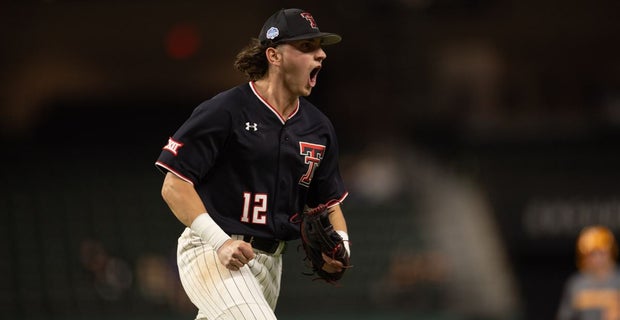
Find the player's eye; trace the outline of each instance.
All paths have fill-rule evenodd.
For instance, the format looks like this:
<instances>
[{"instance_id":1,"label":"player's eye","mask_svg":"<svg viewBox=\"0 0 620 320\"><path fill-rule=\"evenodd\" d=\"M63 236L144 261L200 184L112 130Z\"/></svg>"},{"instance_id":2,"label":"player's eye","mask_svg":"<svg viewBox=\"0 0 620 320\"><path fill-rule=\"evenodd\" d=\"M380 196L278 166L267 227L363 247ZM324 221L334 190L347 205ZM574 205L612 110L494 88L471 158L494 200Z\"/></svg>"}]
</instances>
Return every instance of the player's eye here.
<instances>
[{"instance_id":1,"label":"player's eye","mask_svg":"<svg viewBox=\"0 0 620 320\"><path fill-rule=\"evenodd\" d=\"M303 40L295 44L295 46L299 51L306 52L311 52L316 50L321 47L320 46L320 41L319 39L316 39L312 40Z\"/></svg>"}]
</instances>

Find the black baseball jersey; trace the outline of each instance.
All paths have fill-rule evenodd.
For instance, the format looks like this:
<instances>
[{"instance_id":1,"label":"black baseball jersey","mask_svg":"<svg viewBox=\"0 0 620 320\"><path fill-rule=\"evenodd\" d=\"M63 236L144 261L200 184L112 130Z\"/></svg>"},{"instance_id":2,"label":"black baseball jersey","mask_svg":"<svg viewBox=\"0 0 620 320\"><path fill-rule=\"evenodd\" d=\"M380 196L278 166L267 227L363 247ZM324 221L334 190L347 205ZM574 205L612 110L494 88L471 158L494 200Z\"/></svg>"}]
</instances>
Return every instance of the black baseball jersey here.
<instances>
[{"instance_id":1,"label":"black baseball jersey","mask_svg":"<svg viewBox=\"0 0 620 320\"><path fill-rule=\"evenodd\" d=\"M156 162L156 166L164 172L168 171L193 184L210 215L224 231L230 234L242 234L284 240L299 239L299 226L290 221L291 216L301 211L306 204L311 207L334 200L341 201L348 195L341 177L338 164L339 153L336 135L330 120L318 109L301 96L295 111L286 120L261 97L250 82L225 91L199 105L168 141Z\"/></svg>"}]
</instances>

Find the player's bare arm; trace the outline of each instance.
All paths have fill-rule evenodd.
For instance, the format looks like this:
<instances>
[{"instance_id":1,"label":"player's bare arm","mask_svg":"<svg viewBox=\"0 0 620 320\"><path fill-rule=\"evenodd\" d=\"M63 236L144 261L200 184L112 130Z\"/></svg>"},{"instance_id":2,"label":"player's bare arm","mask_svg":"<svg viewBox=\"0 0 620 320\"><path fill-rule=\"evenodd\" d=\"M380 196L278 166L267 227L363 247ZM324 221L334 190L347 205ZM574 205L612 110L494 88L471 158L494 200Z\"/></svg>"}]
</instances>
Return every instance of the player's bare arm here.
<instances>
[{"instance_id":1,"label":"player's bare arm","mask_svg":"<svg viewBox=\"0 0 620 320\"><path fill-rule=\"evenodd\" d=\"M195 190L193 185L182 179L170 172L167 172L162 186L161 193L162 197L178 220L189 227L197 216L202 213L206 212L206 209L198 194Z\"/></svg>"},{"instance_id":2,"label":"player's bare arm","mask_svg":"<svg viewBox=\"0 0 620 320\"><path fill-rule=\"evenodd\" d=\"M193 185L182 179L169 171L165 177L161 192L163 198L179 221L189 227L200 214L207 212L205 207L200 198ZM227 268L231 270L237 270L254 258L254 253L250 244L242 240L237 240L229 239L217 250L218 256L222 264Z\"/></svg>"},{"instance_id":3,"label":"player's bare arm","mask_svg":"<svg viewBox=\"0 0 620 320\"><path fill-rule=\"evenodd\" d=\"M332 224L333 225L335 230L337 230L347 232L347 227L345 218L342 210L340 204L337 204L329 208L329 219Z\"/></svg>"}]
</instances>

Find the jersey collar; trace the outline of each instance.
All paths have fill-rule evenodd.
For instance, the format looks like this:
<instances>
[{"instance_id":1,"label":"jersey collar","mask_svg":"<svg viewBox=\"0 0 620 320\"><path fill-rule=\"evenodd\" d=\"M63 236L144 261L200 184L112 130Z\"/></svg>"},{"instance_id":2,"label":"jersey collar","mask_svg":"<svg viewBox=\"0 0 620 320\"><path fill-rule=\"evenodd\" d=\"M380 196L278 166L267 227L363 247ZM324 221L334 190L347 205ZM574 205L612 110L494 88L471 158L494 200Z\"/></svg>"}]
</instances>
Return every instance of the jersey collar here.
<instances>
[{"instance_id":1,"label":"jersey collar","mask_svg":"<svg viewBox=\"0 0 620 320\"><path fill-rule=\"evenodd\" d=\"M258 99L272 112L276 115L283 125L289 119L293 117L298 113L300 105L300 100L298 97L297 101L297 105L294 111L290 114L288 118L285 119L277 110L277 109L268 103L259 93L256 89L255 86L254 82L249 82L250 87L253 92Z\"/></svg>"}]
</instances>

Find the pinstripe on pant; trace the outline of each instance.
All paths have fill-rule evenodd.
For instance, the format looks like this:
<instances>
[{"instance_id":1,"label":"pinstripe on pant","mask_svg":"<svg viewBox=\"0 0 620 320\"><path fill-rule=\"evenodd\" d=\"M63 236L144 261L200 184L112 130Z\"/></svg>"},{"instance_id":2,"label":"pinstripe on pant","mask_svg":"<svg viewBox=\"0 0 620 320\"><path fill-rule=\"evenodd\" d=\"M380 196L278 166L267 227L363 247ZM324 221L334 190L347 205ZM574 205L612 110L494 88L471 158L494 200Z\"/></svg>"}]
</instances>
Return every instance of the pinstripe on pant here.
<instances>
[{"instance_id":1,"label":"pinstripe on pant","mask_svg":"<svg viewBox=\"0 0 620 320\"><path fill-rule=\"evenodd\" d=\"M245 266L238 271L232 271L226 268L218 259L215 250L190 229L186 228L179 238L178 243L177 260L181 282L189 298L199 311L196 319L215 319L219 320L230 319L276 319L274 312L279 294L282 268L282 256L268 254L255 250L256 257Z\"/></svg>"}]
</instances>

